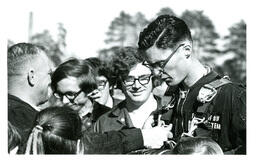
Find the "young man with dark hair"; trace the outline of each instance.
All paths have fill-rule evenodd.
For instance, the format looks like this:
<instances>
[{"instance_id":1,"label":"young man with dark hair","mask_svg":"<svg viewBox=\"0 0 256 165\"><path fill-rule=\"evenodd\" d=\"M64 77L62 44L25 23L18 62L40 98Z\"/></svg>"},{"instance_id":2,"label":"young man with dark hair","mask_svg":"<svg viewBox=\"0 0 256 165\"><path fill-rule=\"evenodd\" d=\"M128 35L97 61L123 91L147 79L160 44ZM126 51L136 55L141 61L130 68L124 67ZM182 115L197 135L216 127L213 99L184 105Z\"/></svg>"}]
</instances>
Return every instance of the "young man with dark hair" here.
<instances>
[{"instance_id":1,"label":"young man with dark hair","mask_svg":"<svg viewBox=\"0 0 256 165\"><path fill-rule=\"evenodd\" d=\"M173 123L173 127L174 139L177 140L184 136L206 136L210 137L220 145L224 152L229 153L246 154L246 90L241 86L221 77L209 67L205 66L196 58L196 54L193 54L193 44L191 34L189 29L184 21L174 16L162 15L152 22L140 33L138 45L142 55L145 58L144 65L152 69L153 73L158 76L170 86L177 86L177 90L174 90L172 104L174 112L173 117L166 121Z\"/></svg>"}]
</instances>

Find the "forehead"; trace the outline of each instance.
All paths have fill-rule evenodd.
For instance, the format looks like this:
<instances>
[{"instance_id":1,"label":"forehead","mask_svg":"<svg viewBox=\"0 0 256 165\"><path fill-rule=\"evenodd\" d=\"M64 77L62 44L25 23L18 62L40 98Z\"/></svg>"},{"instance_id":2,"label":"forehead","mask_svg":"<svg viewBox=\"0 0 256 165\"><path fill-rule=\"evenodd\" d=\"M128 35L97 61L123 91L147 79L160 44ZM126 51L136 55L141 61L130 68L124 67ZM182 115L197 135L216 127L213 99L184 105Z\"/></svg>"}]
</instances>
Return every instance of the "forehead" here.
<instances>
[{"instance_id":1,"label":"forehead","mask_svg":"<svg viewBox=\"0 0 256 165\"><path fill-rule=\"evenodd\" d=\"M147 61L151 63L154 63L158 61L165 60L172 52L172 50L170 49L161 49L157 48L155 45L153 46L146 51L146 53Z\"/></svg>"},{"instance_id":2,"label":"forehead","mask_svg":"<svg viewBox=\"0 0 256 165\"><path fill-rule=\"evenodd\" d=\"M63 79L57 83L57 91L62 92L60 93L64 93L68 91L75 92L79 91L80 90L78 82L78 79L75 77L68 77Z\"/></svg>"},{"instance_id":3,"label":"forehead","mask_svg":"<svg viewBox=\"0 0 256 165\"><path fill-rule=\"evenodd\" d=\"M131 76L137 77L143 75L147 74L151 74L151 72L149 68L143 65L141 64L143 63L140 63L138 64L132 68L128 75Z\"/></svg>"}]
</instances>

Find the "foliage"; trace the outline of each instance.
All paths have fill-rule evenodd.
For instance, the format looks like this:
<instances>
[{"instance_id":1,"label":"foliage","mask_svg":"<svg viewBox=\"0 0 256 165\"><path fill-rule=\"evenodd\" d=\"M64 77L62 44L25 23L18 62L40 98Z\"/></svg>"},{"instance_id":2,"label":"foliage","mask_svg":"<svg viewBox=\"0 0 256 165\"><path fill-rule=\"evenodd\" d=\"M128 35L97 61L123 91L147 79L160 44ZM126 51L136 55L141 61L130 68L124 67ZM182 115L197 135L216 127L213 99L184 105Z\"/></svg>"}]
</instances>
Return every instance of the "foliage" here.
<instances>
[{"instance_id":1,"label":"foliage","mask_svg":"<svg viewBox=\"0 0 256 165\"><path fill-rule=\"evenodd\" d=\"M169 15L173 15L176 16L176 15L172 9L168 7L163 7L165 8L161 8L160 10L156 15L158 16L163 15L167 15L165 14Z\"/></svg>"},{"instance_id":2,"label":"foliage","mask_svg":"<svg viewBox=\"0 0 256 165\"><path fill-rule=\"evenodd\" d=\"M226 61L223 66L223 71L229 74L231 78L235 81L239 82L246 83L246 24L242 19L240 22L235 24L231 27L229 29L229 35L225 36L224 38L226 41L225 48L224 52L229 52L234 54L234 58Z\"/></svg>"},{"instance_id":3,"label":"foliage","mask_svg":"<svg viewBox=\"0 0 256 165\"><path fill-rule=\"evenodd\" d=\"M42 33L38 33L32 36L30 40L30 42L36 44L44 46L46 48L47 54L54 64L55 66L59 65L62 61L62 57L63 58L65 54L66 42L65 40L67 32L62 23L59 23L58 26L58 31L57 40L55 41L52 36L48 30L44 30Z\"/></svg>"},{"instance_id":4,"label":"foliage","mask_svg":"<svg viewBox=\"0 0 256 165\"><path fill-rule=\"evenodd\" d=\"M107 38L105 41L105 43L110 45L113 46L122 46L120 47L129 46L136 46L138 41L138 37L139 33L148 22L143 14L139 12L132 16L128 14L123 11L121 11L120 15L113 20L110 25L107 34Z\"/></svg>"},{"instance_id":5,"label":"foliage","mask_svg":"<svg viewBox=\"0 0 256 165\"><path fill-rule=\"evenodd\" d=\"M187 10L182 13L182 14L181 18L186 22L190 29L192 34L193 42L193 47L195 54L199 56L197 57L202 61L206 63L213 61L213 53L219 52L216 49L216 45L215 41L219 38L219 35L215 32L215 28L212 22L208 17L203 14L203 11L195 11L197 10L191 11Z\"/></svg>"}]
</instances>

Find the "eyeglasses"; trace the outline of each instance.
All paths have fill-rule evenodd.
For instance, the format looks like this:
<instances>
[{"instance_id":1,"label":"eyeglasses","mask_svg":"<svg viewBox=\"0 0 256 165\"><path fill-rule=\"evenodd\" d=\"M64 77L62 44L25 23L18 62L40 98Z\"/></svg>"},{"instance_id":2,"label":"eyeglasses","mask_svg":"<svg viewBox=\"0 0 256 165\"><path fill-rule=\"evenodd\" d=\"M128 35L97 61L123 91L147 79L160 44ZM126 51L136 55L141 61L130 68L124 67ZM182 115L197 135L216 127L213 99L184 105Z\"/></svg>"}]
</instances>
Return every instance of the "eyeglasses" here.
<instances>
[{"instance_id":1,"label":"eyeglasses","mask_svg":"<svg viewBox=\"0 0 256 165\"><path fill-rule=\"evenodd\" d=\"M71 102L69 103L74 103L74 101L82 91L82 90L79 91L75 93L73 92L67 92L63 94L58 92L55 92L53 93L55 97L62 100L64 96Z\"/></svg>"},{"instance_id":2,"label":"eyeglasses","mask_svg":"<svg viewBox=\"0 0 256 165\"><path fill-rule=\"evenodd\" d=\"M143 63L142 64L147 67L151 69L152 70L154 70L154 73L157 75L163 72L164 72L164 68L169 61L181 46L183 46L186 44L180 44L169 56L167 59L163 60L153 63L148 63L147 61L143 61Z\"/></svg>"},{"instance_id":3,"label":"eyeglasses","mask_svg":"<svg viewBox=\"0 0 256 165\"><path fill-rule=\"evenodd\" d=\"M150 74L146 75L142 75L137 78L133 77L134 76L129 76L124 80L123 81L124 85L127 87L129 87L135 84L135 81L138 80L138 82L142 85L144 85L148 84L152 75L153 74Z\"/></svg>"},{"instance_id":4,"label":"eyeglasses","mask_svg":"<svg viewBox=\"0 0 256 165\"><path fill-rule=\"evenodd\" d=\"M97 82L98 91L99 90L104 90L106 86L107 82L107 80L101 80Z\"/></svg>"}]
</instances>

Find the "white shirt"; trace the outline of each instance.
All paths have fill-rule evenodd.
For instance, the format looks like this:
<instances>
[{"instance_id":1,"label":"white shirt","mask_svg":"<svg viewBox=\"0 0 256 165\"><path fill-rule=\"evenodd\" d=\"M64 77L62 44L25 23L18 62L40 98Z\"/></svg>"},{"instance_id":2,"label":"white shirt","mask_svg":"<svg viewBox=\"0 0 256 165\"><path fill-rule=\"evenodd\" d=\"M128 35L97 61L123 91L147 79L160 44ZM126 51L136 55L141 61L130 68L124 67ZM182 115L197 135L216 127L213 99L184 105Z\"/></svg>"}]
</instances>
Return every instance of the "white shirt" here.
<instances>
[{"instance_id":1,"label":"white shirt","mask_svg":"<svg viewBox=\"0 0 256 165\"><path fill-rule=\"evenodd\" d=\"M139 107L139 109L132 111L134 112L129 112L130 117L133 124L136 128L142 128L146 120L147 120L151 113L157 109L157 102L153 96L153 94L150 94L149 98L147 100L144 104Z\"/></svg>"}]
</instances>

